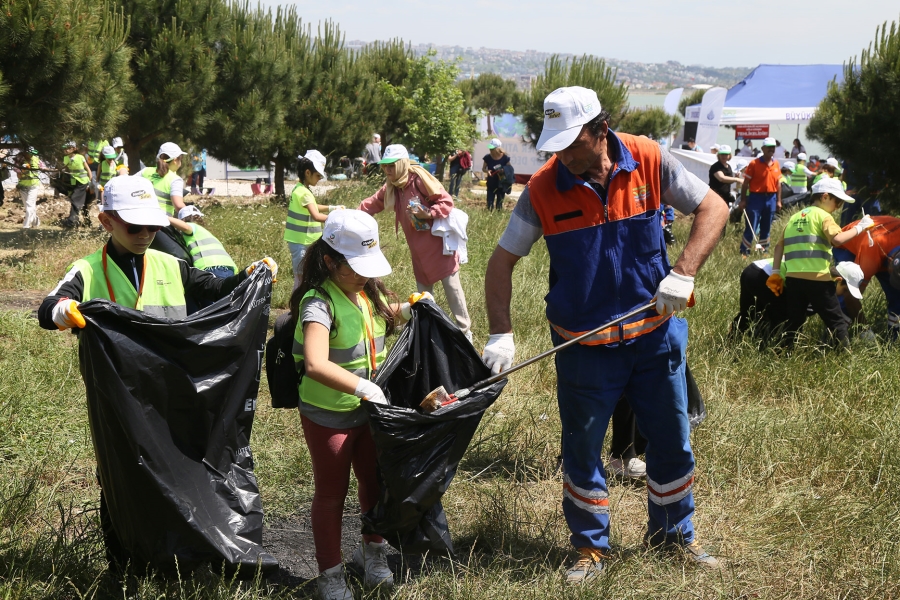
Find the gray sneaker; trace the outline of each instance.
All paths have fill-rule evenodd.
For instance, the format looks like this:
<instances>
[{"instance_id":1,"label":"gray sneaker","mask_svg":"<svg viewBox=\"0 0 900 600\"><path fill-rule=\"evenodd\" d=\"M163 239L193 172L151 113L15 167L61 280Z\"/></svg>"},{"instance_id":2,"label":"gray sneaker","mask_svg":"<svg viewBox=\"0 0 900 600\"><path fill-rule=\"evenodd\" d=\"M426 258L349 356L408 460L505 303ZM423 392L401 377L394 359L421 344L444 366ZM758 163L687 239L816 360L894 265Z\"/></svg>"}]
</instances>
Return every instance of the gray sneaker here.
<instances>
[{"instance_id":1,"label":"gray sneaker","mask_svg":"<svg viewBox=\"0 0 900 600\"><path fill-rule=\"evenodd\" d=\"M566 577L565 581L567 585L579 585L594 579L601 575L605 567L605 561L609 558L599 550L592 548L578 548L579 556L572 565L566 572Z\"/></svg>"},{"instance_id":2,"label":"gray sneaker","mask_svg":"<svg viewBox=\"0 0 900 600\"><path fill-rule=\"evenodd\" d=\"M352 562L359 567L364 570L364 584L368 587L375 587L379 586L392 587L394 583L393 576L387 562L387 542L377 543L373 542L367 543L362 540L360 544L353 553Z\"/></svg>"},{"instance_id":3,"label":"gray sneaker","mask_svg":"<svg viewBox=\"0 0 900 600\"><path fill-rule=\"evenodd\" d=\"M343 563L321 572L317 580L318 592L321 600L353 600L353 594L347 584Z\"/></svg>"},{"instance_id":4,"label":"gray sneaker","mask_svg":"<svg viewBox=\"0 0 900 600\"><path fill-rule=\"evenodd\" d=\"M712 570L714 569L718 569L722 566L717 559L704 550L696 538L691 543L683 546L684 551L686 556L694 562L699 565Z\"/></svg>"}]
</instances>

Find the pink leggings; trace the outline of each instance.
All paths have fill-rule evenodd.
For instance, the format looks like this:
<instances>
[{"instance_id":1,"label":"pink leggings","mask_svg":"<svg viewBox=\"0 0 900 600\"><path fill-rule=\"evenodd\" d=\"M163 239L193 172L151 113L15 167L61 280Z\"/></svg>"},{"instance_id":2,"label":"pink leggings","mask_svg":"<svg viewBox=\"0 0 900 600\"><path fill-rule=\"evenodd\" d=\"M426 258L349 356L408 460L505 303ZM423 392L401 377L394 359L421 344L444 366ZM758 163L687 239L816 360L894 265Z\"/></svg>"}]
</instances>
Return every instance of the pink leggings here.
<instances>
[{"instance_id":1,"label":"pink leggings","mask_svg":"<svg viewBox=\"0 0 900 600\"><path fill-rule=\"evenodd\" d=\"M311 511L311 517L317 564L320 572L342 563L341 546L341 534L344 503L348 492L351 464L358 483L358 496L361 510L364 514L376 504L379 492L376 468L376 452L368 423L349 429L335 429L321 426L301 414L302 424L312 463L315 487ZM382 542L384 538L374 535L362 536L366 542Z\"/></svg>"}]
</instances>

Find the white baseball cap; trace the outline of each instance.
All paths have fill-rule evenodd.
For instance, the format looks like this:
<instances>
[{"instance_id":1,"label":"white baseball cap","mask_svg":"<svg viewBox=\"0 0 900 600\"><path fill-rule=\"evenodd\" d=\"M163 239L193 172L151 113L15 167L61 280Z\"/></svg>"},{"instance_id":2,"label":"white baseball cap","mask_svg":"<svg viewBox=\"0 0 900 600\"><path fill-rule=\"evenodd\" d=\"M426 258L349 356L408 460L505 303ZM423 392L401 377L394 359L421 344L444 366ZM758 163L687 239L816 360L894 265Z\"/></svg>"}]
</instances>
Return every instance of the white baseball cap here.
<instances>
[{"instance_id":1,"label":"white baseball cap","mask_svg":"<svg viewBox=\"0 0 900 600\"><path fill-rule=\"evenodd\" d=\"M111 145L115 148L122 147L124 146L123 141L121 137L116 137L112 139Z\"/></svg>"},{"instance_id":2,"label":"white baseball cap","mask_svg":"<svg viewBox=\"0 0 900 600\"><path fill-rule=\"evenodd\" d=\"M402 144L390 144L385 150L382 158L377 164L389 164L401 159L409 159L409 155L407 149Z\"/></svg>"},{"instance_id":3,"label":"white baseball cap","mask_svg":"<svg viewBox=\"0 0 900 600\"><path fill-rule=\"evenodd\" d=\"M153 187L149 180L139 175L133 176L120 176L112 178L104 188L102 205L99 212L115 211L121 219L127 223L137 225L153 225L163 227L169 225L167 215L160 207Z\"/></svg>"},{"instance_id":4,"label":"white baseball cap","mask_svg":"<svg viewBox=\"0 0 900 600\"><path fill-rule=\"evenodd\" d=\"M380 140L381 138L380 134L378 133L373 133L372 135L373 139L377 139Z\"/></svg>"},{"instance_id":5,"label":"white baseball cap","mask_svg":"<svg viewBox=\"0 0 900 600\"><path fill-rule=\"evenodd\" d=\"M838 162L835 158L831 157L829 157L825 162L825 164L832 167L837 169L840 166Z\"/></svg>"},{"instance_id":6,"label":"white baseball cap","mask_svg":"<svg viewBox=\"0 0 900 600\"><path fill-rule=\"evenodd\" d=\"M579 86L557 88L544 99L544 117L543 128L536 147L539 151L554 152L565 149L574 142L580 133L583 125L598 116L601 111L601 106L595 91Z\"/></svg>"},{"instance_id":7,"label":"white baseball cap","mask_svg":"<svg viewBox=\"0 0 900 600\"><path fill-rule=\"evenodd\" d=\"M849 203L855 203L854 199L845 193L841 181L837 179L829 177L824 177L812 186L812 194L826 193Z\"/></svg>"},{"instance_id":8,"label":"white baseball cap","mask_svg":"<svg viewBox=\"0 0 900 600\"><path fill-rule=\"evenodd\" d=\"M169 159L173 159L187 154L175 143L171 142L166 142L161 145L157 154L157 158L160 158L161 155L167 155Z\"/></svg>"},{"instance_id":9,"label":"white baseball cap","mask_svg":"<svg viewBox=\"0 0 900 600\"><path fill-rule=\"evenodd\" d=\"M325 168L327 161L326 157L317 150L309 150L302 157L311 161L315 169L323 178L327 178Z\"/></svg>"},{"instance_id":10,"label":"white baseball cap","mask_svg":"<svg viewBox=\"0 0 900 600\"><path fill-rule=\"evenodd\" d=\"M378 226L375 219L363 211L351 209L330 212L324 224L322 237L329 246L344 256L351 268L360 276L371 278L388 276L393 270L380 250Z\"/></svg>"},{"instance_id":11,"label":"white baseball cap","mask_svg":"<svg viewBox=\"0 0 900 600\"><path fill-rule=\"evenodd\" d=\"M490 140L488 144L488 149L493 149L497 148L502 147L502 141L498 138L495 137Z\"/></svg>"},{"instance_id":12,"label":"white baseball cap","mask_svg":"<svg viewBox=\"0 0 900 600\"><path fill-rule=\"evenodd\" d=\"M764 139L762 143L762 147L766 147L768 146L772 147L776 147L777 145L775 138L771 137L768 137Z\"/></svg>"},{"instance_id":13,"label":"white baseball cap","mask_svg":"<svg viewBox=\"0 0 900 600\"><path fill-rule=\"evenodd\" d=\"M836 269L843 279L853 297L858 299L862 299L862 293L858 287L864 279L864 275L861 267L854 262L850 261L845 261L837 264Z\"/></svg>"},{"instance_id":14,"label":"white baseball cap","mask_svg":"<svg viewBox=\"0 0 900 600\"><path fill-rule=\"evenodd\" d=\"M721 144L718 148L717 154L732 154L732 149L729 145L725 144Z\"/></svg>"},{"instance_id":15,"label":"white baseball cap","mask_svg":"<svg viewBox=\"0 0 900 600\"><path fill-rule=\"evenodd\" d=\"M116 158L118 154L115 149L111 146L104 146L101 151L101 154L104 159L112 159Z\"/></svg>"},{"instance_id":16,"label":"white baseball cap","mask_svg":"<svg viewBox=\"0 0 900 600\"><path fill-rule=\"evenodd\" d=\"M178 213L178 219L182 220L188 217L194 216L204 218L204 214L194 205L185 205Z\"/></svg>"},{"instance_id":17,"label":"white baseball cap","mask_svg":"<svg viewBox=\"0 0 900 600\"><path fill-rule=\"evenodd\" d=\"M803 152L799 153L798 153L797 157L796 157L798 161L806 161L808 158L806 153L801 153Z\"/></svg>"},{"instance_id":18,"label":"white baseball cap","mask_svg":"<svg viewBox=\"0 0 900 600\"><path fill-rule=\"evenodd\" d=\"M786 161L781 165L782 170L787 169L793 171L796 166L792 161Z\"/></svg>"}]
</instances>

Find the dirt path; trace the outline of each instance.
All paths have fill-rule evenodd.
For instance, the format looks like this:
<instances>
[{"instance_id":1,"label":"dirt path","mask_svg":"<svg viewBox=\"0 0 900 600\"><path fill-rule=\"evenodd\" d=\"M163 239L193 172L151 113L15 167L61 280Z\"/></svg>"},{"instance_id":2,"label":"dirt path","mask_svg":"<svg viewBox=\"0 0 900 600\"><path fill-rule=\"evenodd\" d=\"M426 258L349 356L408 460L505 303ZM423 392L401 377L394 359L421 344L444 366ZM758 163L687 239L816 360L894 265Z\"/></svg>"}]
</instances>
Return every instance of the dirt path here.
<instances>
[{"instance_id":1,"label":"dirt path","mask_svg":"<svg viewBox=\"0 0 900 600\"><path fill-rule=\"evenodd\" d=\"M0 293L0 311L29 311L33 317L37 317L37 310L43 299L47 294L47 290L2 290Z\"/></svg>"}]
</instances>

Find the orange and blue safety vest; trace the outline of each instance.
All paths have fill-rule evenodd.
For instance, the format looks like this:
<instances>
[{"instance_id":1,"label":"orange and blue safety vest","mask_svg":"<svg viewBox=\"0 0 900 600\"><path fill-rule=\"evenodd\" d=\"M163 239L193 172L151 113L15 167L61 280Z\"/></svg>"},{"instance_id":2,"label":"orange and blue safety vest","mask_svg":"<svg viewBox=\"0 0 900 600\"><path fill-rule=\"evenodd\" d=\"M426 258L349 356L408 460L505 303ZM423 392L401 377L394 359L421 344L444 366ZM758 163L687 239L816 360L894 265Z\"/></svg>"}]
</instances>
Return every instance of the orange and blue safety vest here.
<instances>
[{"instance_id":1,"label":"orange and blue safety vest","mask_svg":"<svg viewBox=\"0 0 900 600\"><path fill-rule=\"evenodd\" d=\"M660 282L670 270L660 220L661 199L660 170L661 159L659 145L649 139L610 131L607 140L617 156L604 199L587 181L573 174L554 156L531 178L528 186L531 203L541 223L550 258L550 290L546 297L546 315L554 330L564 338L570 339L617 318L650 301L654 296ZM582 342L587 345L628 343L660 326L669 318L650 310L622 324L606 329Z\"/></svg>"}]
</instances>

